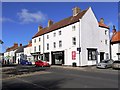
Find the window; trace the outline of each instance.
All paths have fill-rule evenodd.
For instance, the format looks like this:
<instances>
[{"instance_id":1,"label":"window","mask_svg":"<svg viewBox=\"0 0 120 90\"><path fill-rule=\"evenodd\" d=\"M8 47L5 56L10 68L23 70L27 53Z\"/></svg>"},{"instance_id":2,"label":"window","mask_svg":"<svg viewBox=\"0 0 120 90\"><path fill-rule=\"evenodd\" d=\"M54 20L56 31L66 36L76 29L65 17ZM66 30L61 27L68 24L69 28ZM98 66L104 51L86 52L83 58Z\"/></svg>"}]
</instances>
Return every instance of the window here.
<instances>
[{"instance_id":1,"label":"window","mask_svg":"<svg viewBox=\"0 0 120 90\"><path fill-rule=\"evenodd\" d=\"M105 30L105 35L107 35L107 30Z\"/></svg>"},{"instance_id":2,"label":"window","mask_svg":"<svg viewBox=\"0 0 120 90\"><path fill-rule=\"evenodd\" d=\"M34 43L36 43L36 39L34 39Z\"/></svg>"},{"instance_id":3,"label":"window","mask_svg":"<svg viewBox=\"0 0 120 90\"><path fill-rule=\"evenodd\" d=\"M61 35L61 31L59 31L59 35Z\"/></svg>"},{"instance_id":4,"label":"window","mask_svg":"<svg viewBox=\"0 0 120 90\"><path fill-rule=\"evenodd\" d=\"M54 44L54 48L56 48L56 43L54 41L53 46Z\"/></svg>"},{"instance_id":5,"label":"window","mask_svg":"<svg viewBox=\"0 0 120 90\"><path fill-rule=\"evenodd\" d=\"M96 49L88 49L88 60L97 60L97 58Z\"/></svg>"},{"instance_id":6,"label":"window","mask_svg":"<svg viewBox=\"0 0 120 90\"><path fill-rule=\"evenodd\" d=\"M41 50L41 46L39 44L39 52Z\"/></svg>"},{"instance_id":7,"label":"window","mask_svg":"<svg viewBox=\"0 0 120 90\"><path fill-rule=\"evenodd\" d=\"M56 35L56 33L53 33L54 38Z\"/></svg>"},{"instance_id":8,"label":"window","mask_svg":"<svg viewBox=\"0 0 120 90\"><path fill-rule=\"evenodd\" d=\"M41 41L40 37L39 39L39 43Z\"/></svg>"},{"instance_id":9,"label":"window","mask_svg":"<svg viewBox=\"0 0 120 90\"><path fill-rule=\"evenodd\" d=\"M75 26L72 26L72 31L75 31Z\"/></svg>"},{"instance_id":10,"label":"window","mask_svg":"<svg viewBox=\"0 0 120 90\"><path fill-rule=\"evenodd\" d=\"M107 44L107 40L105 40L105 44Z\"/></svg>"},{"instance_id":11,"label":"window","mask_svg":"<svg viewBox=\"0 0 120 90\"><path fill-rule=\"evenodd\" d=\"M35 45L34 50L36 53L36 47Z\"/></svg>"},{"instance_id":12,"label":"window","mask_svg":"<svg viewBox=\"0 0 120 90\"><path fill-rule=\"evenodd\" d=\"M49 39L49 35L47 35L47 39Z\"/></svg>"},{"instance_id":13,"label":"window","mask_svg":"<svg viewBox=\"0 0 120 90\"><path fill-rule=\"evenodd\" d=\"M59 47L62 47L62 41L59 41Z\"/></svg>"},{"instance_id":14,"label":"window","mask_svg":"<svg viewBox=\"0 0 120 90\"><path fill-rule=\"evenodd\" d=\"M76 37L73 37L72 40L72 44L75 45L76 45Z\"/></svg>"},{"instance_id":15,"label":"window","mask_svg":"<svg viewBox=\"0 0 120 90\"><path fill-rule=\"evenodd\" d=\"M47 50L49 50L49 44L47 44Z\"/></svg>"}]
</instances>

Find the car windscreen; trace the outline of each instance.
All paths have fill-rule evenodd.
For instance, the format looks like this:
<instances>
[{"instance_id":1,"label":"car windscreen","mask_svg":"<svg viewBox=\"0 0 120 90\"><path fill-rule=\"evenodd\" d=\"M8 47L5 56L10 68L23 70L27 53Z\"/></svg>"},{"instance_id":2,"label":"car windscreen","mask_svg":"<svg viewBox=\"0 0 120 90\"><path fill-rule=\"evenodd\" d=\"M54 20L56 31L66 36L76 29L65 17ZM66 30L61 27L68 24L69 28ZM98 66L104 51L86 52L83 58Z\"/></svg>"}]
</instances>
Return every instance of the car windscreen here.
<instances>
[{"instance_id":1,"label":"car windscreen","mask_svg":"<svg viewBox=\"0 0 120 90\"><path fill-rule=\"evenodd\" d=\"M108 63L110 61L101 61L101 63Z\"/></svg>"}]
</instances>

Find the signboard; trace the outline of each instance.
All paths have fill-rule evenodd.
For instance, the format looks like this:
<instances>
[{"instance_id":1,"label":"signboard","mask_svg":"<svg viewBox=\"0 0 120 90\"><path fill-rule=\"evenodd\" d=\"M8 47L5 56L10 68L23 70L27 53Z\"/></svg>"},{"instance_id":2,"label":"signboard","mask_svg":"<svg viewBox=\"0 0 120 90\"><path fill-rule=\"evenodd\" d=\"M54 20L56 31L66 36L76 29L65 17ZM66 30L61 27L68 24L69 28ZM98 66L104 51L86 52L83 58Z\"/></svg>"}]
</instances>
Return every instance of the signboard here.
<instances>
[{"instance_id":1,"label":"signboard","mask_svg":"<svg viewBox=\"0 0 120 90\"><path fill-rule=\"evenodd\" d=\"M76 60L76 51L72 51L72 60Z\"/></svg>"},{"instance_id":2,"label":"signboard","mask_svg":"<svg viewBox=\"0 0 120 90\"><path fill-rule=\"evenodd\" d=\"M81 48L77 48L77 51L81 52Z\"/></svg>"}]
</instances>

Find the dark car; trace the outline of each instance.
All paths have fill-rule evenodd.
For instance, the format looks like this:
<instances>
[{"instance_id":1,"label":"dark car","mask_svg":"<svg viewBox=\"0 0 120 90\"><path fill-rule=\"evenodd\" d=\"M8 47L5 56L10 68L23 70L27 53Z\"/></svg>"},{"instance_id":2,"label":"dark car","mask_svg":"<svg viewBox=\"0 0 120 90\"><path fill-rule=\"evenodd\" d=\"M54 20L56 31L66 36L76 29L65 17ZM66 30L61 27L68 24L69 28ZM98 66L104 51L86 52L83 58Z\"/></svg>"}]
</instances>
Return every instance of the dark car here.
<instances>
[{"instance_id":1,"label":"dark car","mask_svg":"<svg viewBox=\"0 0 120 90\"><path fill-rule=\"evenodd\" d=\"M35 65L41 67L50 67L50 64L46 61L39 60L35 62Z\"/></svg>"},{"instance_id":2,"label":"dark car","mask_svg":"<svg viewBox=\"0 0 120 90\"><path fill-rule=\"evenodd\" d=\"M111 59L106 59L108 60L103 60L99 63L97 64L97 68L108 68L112 67L113 60Z\"/></svg>"},{"instance_id":3,"label":"dark car","mask_svg":"<svg viewBox=\"0 0 120 90\"><path fill-rule=\"evenodd\" d=\"M117 60L113 62L112 67L114 69L120 69L120 60Z\"/></svg>"},{"instance_id":4,"label":"dark car","mask_svg":"<svg viewBox=\"0 0 120 90\"><path fill-rule=\"evenodd\" d=\"M20 64L23 65L32 65L32 63L27 60L20 60Z\"/></svg>"}]
</instances>

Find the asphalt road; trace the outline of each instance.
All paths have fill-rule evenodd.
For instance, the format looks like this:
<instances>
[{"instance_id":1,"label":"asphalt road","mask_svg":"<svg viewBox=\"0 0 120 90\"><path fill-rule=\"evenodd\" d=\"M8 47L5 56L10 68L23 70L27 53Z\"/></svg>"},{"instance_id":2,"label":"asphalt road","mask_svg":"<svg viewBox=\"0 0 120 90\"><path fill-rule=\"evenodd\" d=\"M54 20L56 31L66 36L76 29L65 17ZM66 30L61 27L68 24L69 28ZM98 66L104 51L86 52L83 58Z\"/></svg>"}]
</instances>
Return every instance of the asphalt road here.
<instances>
[{"instance_id":1,"label":"asphalt road","mask_svg":"<svg viewBox=\"0 0 120 90\"><path fill-rule=\"evenodd\" d=\"M55 89L56 90L62 88L101 88L118 88L118 71L111 71L106 72L106 70L104 70L96 72L92 71L80 70L64 68L54 67L52 67L48 69L35 72L21 75L14 76L9 78L3 78L2 83L2 90L15 90L19 89L24 90L32 90L36 89L43 90ZM3 74L3 76L5 75L7 74ZM112 89L114 90L116 89Z\"/></svg>"}]
</instances>

